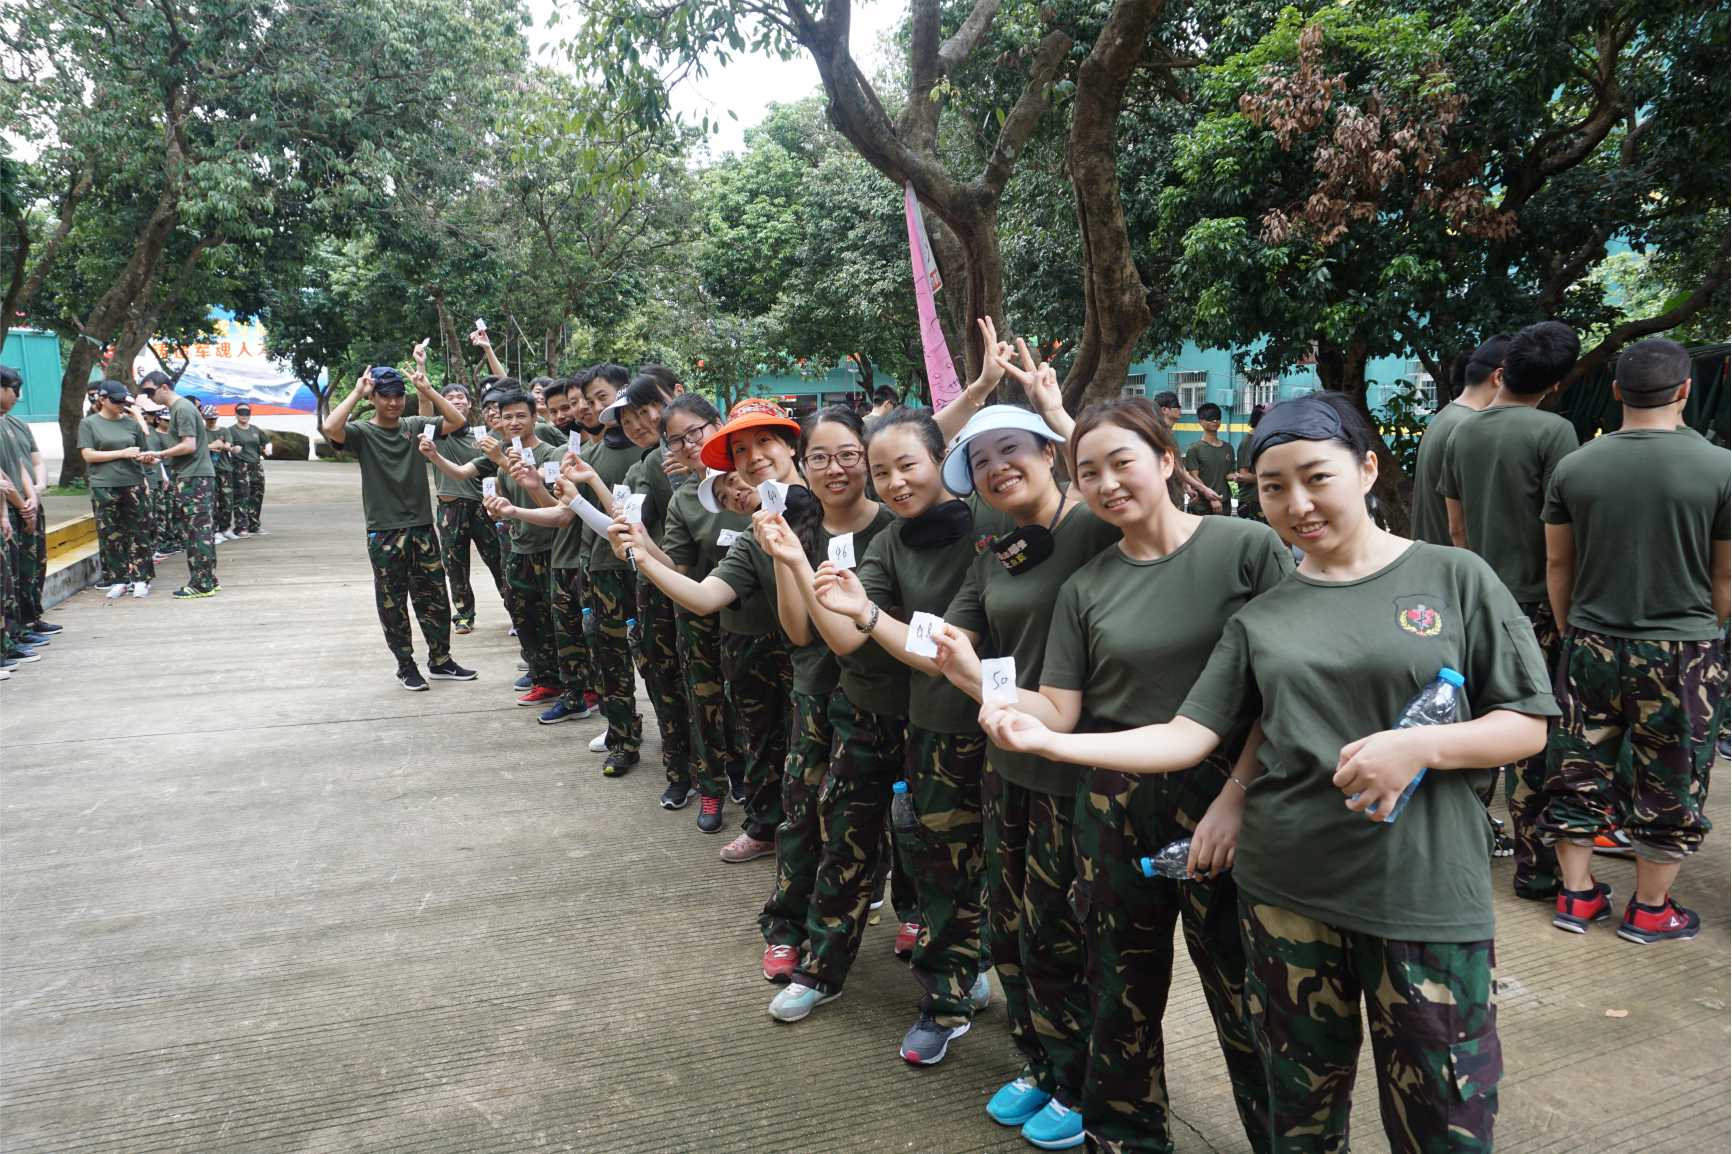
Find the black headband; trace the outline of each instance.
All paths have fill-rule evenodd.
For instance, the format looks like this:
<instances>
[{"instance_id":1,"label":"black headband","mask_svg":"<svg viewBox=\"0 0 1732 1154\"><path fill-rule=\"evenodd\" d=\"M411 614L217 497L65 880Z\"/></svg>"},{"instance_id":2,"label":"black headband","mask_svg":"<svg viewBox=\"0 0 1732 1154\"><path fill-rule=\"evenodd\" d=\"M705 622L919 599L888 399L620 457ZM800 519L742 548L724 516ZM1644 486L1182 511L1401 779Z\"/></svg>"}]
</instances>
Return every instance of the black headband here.
<instances>
[{"instance_id":1,"label":"black headband","mask_svg":"<svg viewBox=\"0 0 1732 1154\"><path fill-rule=\"evenodd\" d=\"M1251 435L1251 461L1253 465L1265 449L1295 441L1318 441L1339 440L1346 444L1352 442L1338 409L1317 397L1305 396L1279 403L1267 410Z\"/></svg>"}]
</instances>

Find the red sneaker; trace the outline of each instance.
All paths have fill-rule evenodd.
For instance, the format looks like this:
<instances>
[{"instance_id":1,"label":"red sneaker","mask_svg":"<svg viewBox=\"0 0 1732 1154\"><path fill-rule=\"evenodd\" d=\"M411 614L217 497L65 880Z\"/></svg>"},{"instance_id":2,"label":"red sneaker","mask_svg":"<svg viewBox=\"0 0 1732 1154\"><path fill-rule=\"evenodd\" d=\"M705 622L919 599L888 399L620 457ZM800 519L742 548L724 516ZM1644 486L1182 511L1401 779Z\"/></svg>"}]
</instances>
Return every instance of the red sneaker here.
<instances>
[{"instance_id":1,"label":"red sneaker","mask_svg":"<svg viewBox=\"0 0 1732 1154\"><path fill-rule=\"evenodd\" d=\"M1668 895L1663 905L1656 907L1641 905L1632 898L1626 909L1623 921L1617 932L1624 939L1643 944L1650 944L1666 940L1688 940L1695 937L1699 929L1699 917L1695 912L1678 905Z\"/></svg>"},{"instance_id":2,"label":"red sneaker","mask_svg":"<svg viewBox=\"0 0 1732 1154\"><path fill-rule=\"evenodd\" d=\"M922 924L913 922L905 922L900 924L895 941L894 951L896 956L904 960L910 959L919 939L922 929Z\"/></svg>"},{"instance_id":3,"label":"red sneaker","mask_svg":"<svg viewBox=\"0 0 1732 1154\"><path fill-rule=\"evenodd\" d=\"M1593 852L1600 854L1634 859L1635 851L1627 834L1620 829L1614 828L1605 833L1596 835L1593 841Z\"/></svg>"},{"instance_id":4,"label":"red sneaker","mask_svg":"<svg viewBox=\"0 0 1732 1154\"><path fill-rule=\"evenodd\" d=\"M520 706L537 706L557 701L561 695L560 690L546 686L533 686L528 693L517 699L516 704Z\"/></svg>"},{"instance_id":5,"label":"red sneaker","mask_svg":"<svg viewBox=\"0 0 1732 1154\"><path fill-rule=\"evenodd\" d=\"M597 693L593 691L584 691L583 696L584 707L595 712L599 712L601 705L601 699Z\"/></svg>"},{"instance_id":6,"label":"red sneaker","mask_svg":"<svg viewBox=\"0 0 1732 1154\"><path fill-rule=\"evenodd\" d=\"M1584 892L1561 889L1556 899L1556 909L1553 925L1560 929L1577 934L1585 934L1589 922L1603 922L1611 917L1611 887L1605 883L1594 882L1591 889Z\"/></svg>"},{"instance_id":7,"label":"red sneaker","mask_svg":"<svg viewBox=\"0 0 1732 1154\"><path fill-rule=\"evenodd\" d=\"M765 950L762 961L762 974L767 981L780 984L789 982L793 973L798 966L799 954L795 947L784 945L771 945Z\"/></svg>"}]
</instances>

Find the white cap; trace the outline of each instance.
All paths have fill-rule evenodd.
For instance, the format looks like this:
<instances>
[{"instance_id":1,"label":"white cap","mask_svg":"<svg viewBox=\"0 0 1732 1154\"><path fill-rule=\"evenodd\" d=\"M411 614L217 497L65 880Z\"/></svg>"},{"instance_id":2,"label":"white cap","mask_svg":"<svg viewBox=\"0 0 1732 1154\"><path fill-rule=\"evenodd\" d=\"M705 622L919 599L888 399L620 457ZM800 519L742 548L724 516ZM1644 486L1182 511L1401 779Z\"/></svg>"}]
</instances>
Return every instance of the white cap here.
<instances>
[{"instance_id":1,"label":"white cap","mask_svg":"<svg viewBox=\"0 0 1732 1154\"><path fill-rule=\"evenodd\" d=\"M705 476L699 483L697 487L697 495L700 503L708 512L715 514L723 511L716 499L714 488L716 480L726 474L724 470L708 469Z\"/></svg>"},{"instance_id":2,"label":"white cap","mask_svg":"<svg viewBox=\"0 0 1732 1154\"><path fill-rule=\"evenodd\" d=\"M598 414L598 422L604 424L617 424L619 420L619 412L628 405L626 393L622 390L614 400Z\"/></svg>"},{"instance_id":3,"label":"white cap","mask_svg":"<svg viewBox=\"0 0 1732 1154\"><path fill-rule=\"evenodd\" d=\"M1026 431L1053 443L1063 444L1065 439L1054 431L1038 414L1017 406L1000 404L985 407L975 414L960 431L944 458L941 474L945 487L955 495L964 497L975 491L967 449L969 442L980 435L1003 430Z\"/></svg>"}]
</instances>

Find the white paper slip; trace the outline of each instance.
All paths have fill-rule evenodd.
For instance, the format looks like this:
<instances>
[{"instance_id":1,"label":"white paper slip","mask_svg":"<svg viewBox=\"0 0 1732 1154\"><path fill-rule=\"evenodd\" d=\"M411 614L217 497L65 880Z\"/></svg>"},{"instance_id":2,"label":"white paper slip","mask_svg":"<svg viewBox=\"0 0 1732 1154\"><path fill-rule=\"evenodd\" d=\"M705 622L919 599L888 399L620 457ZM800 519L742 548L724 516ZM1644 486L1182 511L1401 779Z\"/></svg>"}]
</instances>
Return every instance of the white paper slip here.
<instances>
[{"instance_id":1,"label":"white paper slip","mask_svg":"<svg viewBox=\"0 0 1732 1154\"><path fill-rule=\"evenodd\" d=\"M718 533L717 542L718 546L724 548L731 548L738 539L741 531L729 529L723 529Z\"/></svg>"},{"instance_id":2,"label":"white paper slip","mask_svg":"<svg viewBox=\"0 0 1732 1154\"><path fill-rule=\"evenodd\" d=\"M934 631L942 624L942 618L930 613L915 612L908 623L905 648L908 652L929 658L935 658L939 655L936 643L932 640Z\"/></svg>"},{"instance_id":3,"label":"white paper slip","mask_svg":"<svg viewBox=\"0 0 1732 1154\"><path fill-rule=\"evenodd\" d=\"M477 318L475 325L475 331L480 332L486 332L487 328L486 321L482 318Z\"/></svg>"},{"instance_id":4,"label":"white paper slip","mask_svg":"<svg viewBox=\"0 0 1732 1154\"><path fill-rule=\"evenodd\" d=\"M511 440L512 447L521 457L523 453L523 445L521 436L513 436Z\"/></svg>"},{"instance_id":5,"label":"white paper slip","mask_svg":"<svg viewBox=\"0 0 1732 1154\"><path fill-rule=\"evenodd\" d=\"M613 524L612 519L580 495L570 501L570 507L590 530L602 536L607 536L609 527Z\"/></svg>"},{"instance_id":6,"label":"white paper slip","mask_svg":"<svg viewBox=\"0 0 1732 1154\"><path fill-rule=\"evenodd\" d=\"M1015 660L1013 656L981 660L981 673L982 704L1000 703L1013 706L1018 700Z\"/></svg>"},{"instance_id":7,"label":"white paper slip","mask_svg":"<svg viewBox=\"0 0 1732 1154\"><path fill-rule=\"evenodd\" d=\"M828 560L838 568L853 569L856 564L854 549L854 536L852 532L836 535L831 538L828 545Z\"/></svg>"},{"instance_id":8,"label":"white paper slip","mask_svg":"<svg viewBox=\"0 0 1732 1154\"><path fill-rule=\"evenodd\" d=\"M632 496L632 491L629 485L622 483L617 483L612 490L612 500L616 505L623 504L628 498Z\"/></svg>"},{"instance_id":9,"label":"white paper slip","mask_svg":"<svg viewBox=\"0 0 1732 1154\"><path fill-rule=\"evenodd\" d=\"M569 434L568 445L568 452L575 454L580 454L582 447L581 432L575 429Z\"/></svg>"},{"instance_id":10,"label":"white paper slip","mask_svg":"<svg viewBox=\"0 0 1732 1154\"><path fill-rule=\"evenodd\" d=\"M423 439L431 442L434 438L437 426L434 423L423 426L421 435Z\"/></svg>"},{"instance_id":11,"label":"white paper slip","mask_svg":"<svg viewBox=\"0 0 1732 1154\"><path fill-rule=\"evenodd\" d=\"M646 498L645 494L628 494L619 504L619 509L627 523L636 524L641 524L643 520L643 509Z\"/></svg>"},{"instance_id":12,"label":"white paper slip","mask_svg":"<svg viewBox=\"0 0 1732 1154\"><path fill-rule=\"evenodd\" d=\"M482 479L482 493L484 498L491 498L497 496L497 479L494 477L487 477Z\"/></svg>"},{"instance_id":13,"label":"white paper slip","mask_svg":"<svg viewBox=\"0 0 1732 1154\"><path fill-rule=\"evenodd\" d=\"M544 485L551 487L559 480L559 463L552 461L547 461L542 464L541 470Z\"/></svg>"},{"instance_id":14,"label":"white paper slip","mask_svg":"<svg viewBox=\"0 0 1732 1154\"><path fill-rule=\"evenodd\" d=\"M776 515L783 513L787 506L788 485L774 480L766 480L759 485L760 506L763 511Z\"/></svg>"}]
</instances>

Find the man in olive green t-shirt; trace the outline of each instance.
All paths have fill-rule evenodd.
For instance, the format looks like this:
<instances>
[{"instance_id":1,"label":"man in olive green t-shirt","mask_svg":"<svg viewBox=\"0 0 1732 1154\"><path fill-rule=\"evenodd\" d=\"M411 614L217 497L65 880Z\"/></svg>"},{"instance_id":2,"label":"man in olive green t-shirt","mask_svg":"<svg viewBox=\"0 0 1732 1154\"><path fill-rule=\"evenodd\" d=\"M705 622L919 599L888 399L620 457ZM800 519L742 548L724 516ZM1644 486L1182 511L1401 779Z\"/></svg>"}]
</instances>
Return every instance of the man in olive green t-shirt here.
<instances>
[{"instance_id":1,"label":"man in olive green t-shirt","mask_svg":"<svg viewBox=\"0 0 1732 1154\"><path fill-rule=\"evenodd\" d=\"M1561 689L1562 720L1553 735L1539 833L1555 849L1563 880L1553 924L1577 934L1611 914L1610 894L1591 875L1594 839L1621 827L1636 852L1636 892L1625 911L1619 936L1642 943L1694 938L1700 919L1669 896L1683 859L1697 850L1711 825L1703 813L1716 736L1725 717L1726 675L1721 633L1732 605L1732 457L1681 423L1691 384L1690 354L1676 342L1654 339L1632 345L1619 357L1613 389L1623 406L1622 426L1568 456L1552 474L1544 514L1551 604L1559 620L1568 622ZM1618 772L1627 747L1630 769Z\"/></svg>"},{"instance_id":2,"label":"man in olive green t-shirt","mask_svg":"<svg viewBox=\"0 0 1732 1154\"><path fill-rule=\"evenodd\" d=\"M225 438L233 447L234 520L236 536L265 535L259 520L265 491L264 458L271 455L272 445L268 432L251 423L251 407L243 403L235 406L236 423L224 430Z\"/></svg>"},{"instance_id":3,"label":"man in olive green t-shirt","mask_svg":"<svg viewBox=\"0 0 1732 1154\"><path fill-rule=\"evenodd\" d=\"M1446 444L1439 490L1444 496L1452 541L1479 554L1489 563L1530 620L1549 669L1556 666L1560 635L1546 596L1546 552L1541 510L1553 470L1578 444L1574 427L1560 416L1537 408L1574 366L1580 351L1579 337L1567 325L1547 321L1523 328L1506 345L1501 386L1491 405L1462 421ZM1518 897L1551 902L1559 889L1554 854L1538 840L1535 823L1544 807L1545 754L1541 753L1516 764L1506 786L1516 846L1514 889Z\"/></svg>"},{"instance_id":4,"label":"man in olive green t-shirt","mask_svg":"<svg viewBox=\"0 0 1732 1154\"><path fill-rule=\"evenodd\" d=\"M451 616L444 571L435 534L425 466L415 445L429 430L450 434L464 425L463 416L433 390L422 372L413 375L420 404L437 415L405 417L406 381L394 367L375 366L365 371L325 421L321 430L332 444L351 450L360 464L362 500L377 609L389 649L398 662L397 681L407 691L425 691L429 688L414 662L408 606L412 603L428 648L428 677L443 680L475 680L476 673L457 664L449 653ZM374 415L366 422L349 420L358 403L372 398ZM416 348L418 362L424 355L424 347Z\"/></svg>"},{"instance_id":5,"label":"man in olive green t-shirt","mask_svg":"<svg viewBox=\"0 0 1732 1154\"><path fill-rule=\"evenodd\" d=\"M1222 414L1220 407L1212 402L1206 402L1198 406L1196 415L1203 432L1203 438L1186 449L1183 465L1206 486L1220 496L1216 498L1200 498L1202 505L1191 510L1198 513L1231 514L1226 495L1230 492L1229 477L1234 468L1234 449L1218 437Z\"/></svg>"},{"instance_id":6,"label":"man in olive green t-shirt","mask_svg":"<svg viewBox=\"0 0 1732 1154\"><path fill-rule=\"evenodd\" d=\"M208 447L211 436L196 402L176 394L172 378L159 371L148 374L141 383L159 404L169 407L167 444L157 455L169 462L174 495L173 513L183 538L189 574L188 583L170 595L179 600L210 597L220 590L216 574L215 522L214 514L216 477Z\"/></svg>"},{"instance_id":7,"label":"man in olive green t-shirt","mask_svg":"<svg viewBox=\"0 0 1732 1154\"><path fill-rule=\"evenodd\" d=\"M1440 476L1448 443L1457 427L1469 417L1492 404L1502 384L1502 365L1509 338L1507 334L1498 334L1485 341L1460 361L1460 387L1456 396L1430 419L1421 437L1416 454L1409 534L1413 539L1439 545L1452 545L1445 499L1439 489Z\"/></svg>"}]
</instances>

